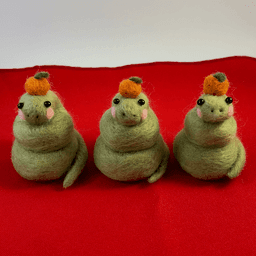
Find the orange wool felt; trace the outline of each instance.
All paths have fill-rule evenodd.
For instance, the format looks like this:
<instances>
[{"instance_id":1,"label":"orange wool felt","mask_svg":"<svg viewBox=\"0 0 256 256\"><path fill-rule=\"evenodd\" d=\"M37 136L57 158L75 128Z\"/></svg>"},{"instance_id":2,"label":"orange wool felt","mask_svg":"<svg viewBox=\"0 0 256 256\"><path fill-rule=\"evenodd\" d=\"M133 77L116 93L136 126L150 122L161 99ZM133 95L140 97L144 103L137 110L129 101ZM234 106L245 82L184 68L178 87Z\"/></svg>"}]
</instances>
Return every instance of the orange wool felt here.
<instances>
[{"instance_id":1,"label":"orange wool felt","mask_svg":"<svg viewBox=\"0 0 256 256\"><path fill-rule=\"evenodd\" d=\"M228 80L227 79L223 82L219 82L217 78L216 78L212 75L210 75L205 78L203 88L205 94L209 94L218 96L225 95L228 90L229 84Z\"/></svg>"},{"instance_id":2,"label":"orange wool felt","mask_svg":"<svg viewBox=\"0 0 256 256\"><path fill-rule=\"evenodd\" d=\"M134 82L128 79L122 81L119 86L119 92L123 97L132 98L136 98L141 92L142 91L141 84Z\"/></svg>"},{"instance_id":3,"label":"orange wool felt","mask_svg":"<svg viewBox=\"0 0 256 256\"><path fill-rule=\"evenodd\" d=\"M28 78L25 84L25 89L28 94L33 95L46 95L46 94L50 88L50 85L47 79L45 78L35 79L37 78L31 77L29 78Z\"/></svg>"}]
</instances>

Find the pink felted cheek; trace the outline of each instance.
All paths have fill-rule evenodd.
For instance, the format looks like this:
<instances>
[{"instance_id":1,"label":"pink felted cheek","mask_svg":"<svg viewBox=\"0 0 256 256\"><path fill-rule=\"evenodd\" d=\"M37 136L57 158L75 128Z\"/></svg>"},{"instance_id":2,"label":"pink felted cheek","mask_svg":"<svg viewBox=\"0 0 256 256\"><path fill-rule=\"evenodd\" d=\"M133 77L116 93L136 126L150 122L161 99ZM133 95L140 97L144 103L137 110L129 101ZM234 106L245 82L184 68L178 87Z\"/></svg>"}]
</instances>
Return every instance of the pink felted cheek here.
<instances>
[{"instance_id":1,"label":"pink felted cheek","mask_svg":"<svg viewBox=\"0 0 256 256\"><path fill-rule=\"evenodd\" d=\"M111 107L111 113L114 118L115 118L115 107Z\"/></svg>"},{"instance_id":2,"label":"pink felted cheek","mask_svg":"<svg viewBox=\"0 0 256 256\"><path fill-rule=\"evenodd\" d=\"M228 112L228 116L231 117L234 113L234 108L231 104L231 106L229 106Z\"/></svg>"},{"instance_id":3,"label":"pink felted cheek","mask_svg":"<svg viewBox=\"0 0 256 256\"><path fill-rule=\"evenodd\" d=\"M25 120L25 117L22 111L19 109L18 112L18 116L23 120Z\"/></svg>"},{"instance_id":4,"label":"pink felted cheek","mask_svg":"<svg viewBox=\"0 0 256 256\"><path fill-rule=\"evenodd\" d=\"M148 114L147 108L146 110L145 108L142 112L142 117L141 115L142 119L142 120L146 119Z\"/></svg>"},{"instance_id":5,"label":"pink felted cheek","mask_svg":"<svg viewBox=\"0 0 256 256\"><path fill-rule=\"evenodd\" d=\"M49 120L50 119L54 116L54 111L51 107L47 109L47 113L46 116Z\"/></svg>"},{"instance_id":6,"label":"pink felted cheek","mask_svg":"<svg viewBox=\"0 0 256 256\"><path fill-rule=\"evenodd\" d=\"M201 111L198 107L197 109L197 114L201 119L202 115Z\"/></svg>"}]
</instances>

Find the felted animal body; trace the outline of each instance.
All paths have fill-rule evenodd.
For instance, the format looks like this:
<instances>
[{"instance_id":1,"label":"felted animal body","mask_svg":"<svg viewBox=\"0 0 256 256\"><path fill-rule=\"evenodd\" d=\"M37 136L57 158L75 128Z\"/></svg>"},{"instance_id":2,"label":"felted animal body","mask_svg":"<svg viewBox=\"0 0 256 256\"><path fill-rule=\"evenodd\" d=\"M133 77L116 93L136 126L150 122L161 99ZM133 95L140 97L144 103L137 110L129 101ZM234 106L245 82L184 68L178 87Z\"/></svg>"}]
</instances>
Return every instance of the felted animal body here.
<instances>
[{"instance_id":1,"label":"felted animal body","mask_svg":"<svg viewBox=\"0 0 256 256\"><path fill-rule=\"evenodd\" d=\"M124 181L133 181L147 178L150 183L154 182L160 178L164 173L167 166L169 155L169 150L160 133L158 120L154 112L149 106L149 101L146 95L141 92L141 79L133 76L132 78L122 81L119 87L119 91L112 100L112 107L105 112L102 117L100 123L100 135L97 139L94 150L94 161L99 170L108 177L115 180Z\"/></svg>"},{"instance_id":2,"label":"felted animal body","mask_svg":"<svg viewBox=\"0 0 256 256\"><path fill-rule=\"evenodd\" d=\"M48 73L44 72L40 72L27 80L25 86L27 93L21 96L18 106L19 110L14 122L13 131L15 138L12 149L12 160L15 170L24 178L30 180L52 180L57 179L66 173L63 185L64 189L73 184L81 172L88 158L88 151L83 139L79 133L74 129L74 125L71 117L62 104L59 98L53 91L49 90L50 86L47 80Z\"/></svg>"},{"instance_id":3,"label":"felted animal body","mask_svg":"<svg viewBox=\"0 0 256 256\"><path fill-rule=\"evenodd\" d=\"M238 176L244 167L246 157L244 147L240 140L236 135L237 129L237 125L233 116L234 112L233 100L225 94L228 88L228 82L224 73L217 73L206 77L204 84L204 94L197 100L197 104L193 109L189 111L185 118L184 127L177 135L174 141L173 147L175 156L184 170L196 178L203 179L216 179L227 175L230 179Z\"/></svg>"}]
</instances>

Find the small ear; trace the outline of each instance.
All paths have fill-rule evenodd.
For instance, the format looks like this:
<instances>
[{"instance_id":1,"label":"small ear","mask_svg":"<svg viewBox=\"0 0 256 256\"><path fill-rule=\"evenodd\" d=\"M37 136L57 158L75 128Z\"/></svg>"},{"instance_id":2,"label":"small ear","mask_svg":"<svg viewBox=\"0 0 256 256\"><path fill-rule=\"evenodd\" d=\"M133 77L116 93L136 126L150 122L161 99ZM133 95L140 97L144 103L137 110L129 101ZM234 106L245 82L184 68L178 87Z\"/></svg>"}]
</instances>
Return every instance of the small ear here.
<instances>
[{"instance_id":1,"label":"small ear","mask_svg":"<svg viewBox=\"0 0 256 256\"><path fill-rule=\"evenodd\" d=\"M198 107L197 109L197 114L199 117L200 119L202 116L202 114L200 109Z\"/></svg>"},{"instance_id":2,"label":"small ear","mask_svg":"<svg viewBox=\"0 0 256 256\"><path fill-rule=\"evenodd\" d=\"M148 110L147 109L143 109L142 114L142 120L146 119L148 114Z\"/></svg>"},{"instance_id":3,"label":"small ear","mask_svg":"<svg viewBox=\"0 0 256 256\"><path fill-rule=\"evenodd\" d=\"M115 107L111 107L111 113L114 118L115 118Z\"/></svg>"}]
</instances>

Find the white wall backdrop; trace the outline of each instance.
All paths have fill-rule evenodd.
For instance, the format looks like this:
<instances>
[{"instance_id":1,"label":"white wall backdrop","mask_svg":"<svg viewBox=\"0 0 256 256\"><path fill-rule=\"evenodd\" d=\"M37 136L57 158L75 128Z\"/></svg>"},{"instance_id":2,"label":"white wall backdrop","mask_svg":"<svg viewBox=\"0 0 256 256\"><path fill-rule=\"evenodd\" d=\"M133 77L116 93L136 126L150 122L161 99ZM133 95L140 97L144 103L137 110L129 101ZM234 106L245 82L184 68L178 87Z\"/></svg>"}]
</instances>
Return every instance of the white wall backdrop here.
<instances>
[{"instance_id":1,"label":"white wall backdrop","mask_svg":"<svg viewBox=\"0 0 256 256\"><path fill-rule=\"evenodd\" d=\"M0 68L17 68L38 65L63 65L87 67L114 67L128 64L161 61L182 61L189 62L237 55L256 56L256 0L133 0L86 0L82 1L74 0L2 0L0 8Z\"/></svg>"}]
</instances>

